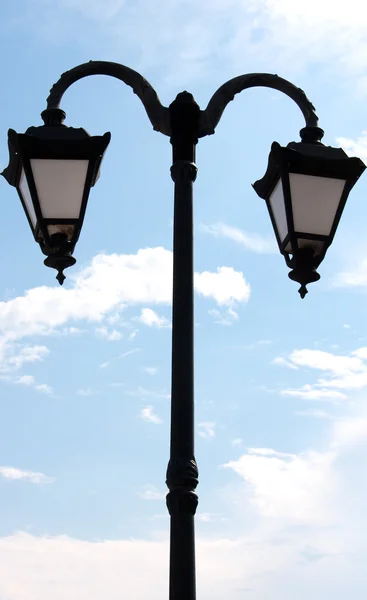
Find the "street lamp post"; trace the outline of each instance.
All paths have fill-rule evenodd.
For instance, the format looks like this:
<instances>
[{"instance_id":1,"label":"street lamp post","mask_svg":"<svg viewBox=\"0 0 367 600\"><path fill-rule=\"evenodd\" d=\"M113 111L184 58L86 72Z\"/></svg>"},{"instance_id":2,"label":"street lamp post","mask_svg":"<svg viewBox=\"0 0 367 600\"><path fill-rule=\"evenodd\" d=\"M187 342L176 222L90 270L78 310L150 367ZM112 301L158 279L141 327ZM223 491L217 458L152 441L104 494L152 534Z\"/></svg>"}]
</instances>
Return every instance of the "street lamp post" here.
<instances>
[{"instance_id":1,"label":"street lamp post","mask_svg":"<svg viewBox=\"0 0 367 600\"><path fill-rule=\"evenodd\" d=\"M117 78L131 87L141 100L154 129L170 137L173 156L171 174L174 184L173 283L171 422L170 458L167 470L167 505L171 522L170 553L170 600L195 600L195 551L194 518L198 502L195 490L198 483L198 471L194 455L194 445L193 292L193 184L196 178L195 149L199 138L213 134L225 108L236 94L248 88L260 86L279 90L293 99L302 111L306 123L300 133L302 141L283 148L274 142L269 158L269 164L265 176L254 184L254 189L266 202L280 250L291 270L289 277L301 284L299 291L302 299L307 292L306 285L319 279L316 269L322 261L333 238L349 192L366 167L359 159L347 157L343 150L326 147L321 143L323 132L319 127L315 109L302 90L276 75L264 74L249 74L232 79L217 90L203 112L188 92L181 92L168 108L162 106L154 89L139 73L116 63L91 61L64 73L51 90L46 109L42 114L44 126L30 128L22 135L10 129L8 139L10 156L9 165L2 174L17 190L34 236L46 256L45 265L58 270L57 279L61 285L65 278L63 270L76 262L72 255L81 230L90 190L98 178L100 164L110 139L110 134L91 137L82 129L67 128L64 124L65 114L59 106L63 93L75 82L88 75L103 74Z\"/></svg>"}]
</instances>

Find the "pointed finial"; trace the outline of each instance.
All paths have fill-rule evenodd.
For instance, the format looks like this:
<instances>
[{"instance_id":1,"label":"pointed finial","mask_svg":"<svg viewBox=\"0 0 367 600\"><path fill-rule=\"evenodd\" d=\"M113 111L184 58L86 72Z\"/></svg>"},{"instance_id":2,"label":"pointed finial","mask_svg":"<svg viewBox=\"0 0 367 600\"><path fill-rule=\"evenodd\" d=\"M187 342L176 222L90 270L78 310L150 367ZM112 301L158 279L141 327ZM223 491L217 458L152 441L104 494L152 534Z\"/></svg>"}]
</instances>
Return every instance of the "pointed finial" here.
<instances>
[{"instance_id":1,"label":"pointed finial","mask_svg":"<svg viewBox=\"0 0 367 600\"><path fill-rule=\"evenodd\" d=\"M298 291L302 299L304 299L304 298L308 292L306 285L302 285L299 289Z\"/></svg>"},{"instance_id":2,"label":"pointed finial","mask_svg":"<svg viewBox=\"0 0 367 600\"><path fill-rule=\"evenodd\" d=\"M62 286L66 278L62 270L60 271L59 271L57 276L56 277L56 278L61 286Z\"/></svg>"}]
</instances>

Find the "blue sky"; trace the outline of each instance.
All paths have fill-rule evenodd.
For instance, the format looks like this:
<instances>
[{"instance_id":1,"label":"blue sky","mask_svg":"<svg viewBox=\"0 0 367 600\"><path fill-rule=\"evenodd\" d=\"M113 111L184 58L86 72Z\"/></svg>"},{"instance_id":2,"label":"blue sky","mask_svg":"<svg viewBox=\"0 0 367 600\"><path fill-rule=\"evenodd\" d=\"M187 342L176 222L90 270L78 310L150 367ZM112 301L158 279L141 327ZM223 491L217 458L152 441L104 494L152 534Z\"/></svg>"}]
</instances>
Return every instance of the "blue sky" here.
<instances>
[{"instance_id":1,"label":"blue sky","mask_svg":"<svg viewBox=\"0 0 367 600\"><path fill-rule=\"evenodd\" d=\"M91 194L83 230L75 254L78 261L61 289L34 242L14 189L1 180L2 223L0 277L0 600L122 599L167 596L168 534L164 479L169 450L170 345L173 185L169 175L171 149L168 138L153 131L139 100L123 83L103 77L91 77L72 86L62 102L69 125L85 127L91 134L113 133L99 179ZM304 119L292 101L275 91L258 89L245 92L229 105L214 135L200 141L197 151L198 178L195 187L195 286L196 452L200 473L197 543L199 597L267 600L364 598L366 558L367 352L366 176L362 177L350 196L334 242L320 268L321 279L302 302L277 249L265 206L249 185L264 174L271 143L296 140ZM230 0L31 0L16 0L1 9L2 74L0 164L7 166L7 131L10 126L20 132L39 123L49 88L64 71L91 59L120 62L143 73L167 106L183 88L193 93L202 109L220 84L241 73L261 71L280 74L302 88L316 106L327 144L343 146L348 153L367 160L366 106L367 82L366 12L362 1Z\"/></svg>"}]
</instances>

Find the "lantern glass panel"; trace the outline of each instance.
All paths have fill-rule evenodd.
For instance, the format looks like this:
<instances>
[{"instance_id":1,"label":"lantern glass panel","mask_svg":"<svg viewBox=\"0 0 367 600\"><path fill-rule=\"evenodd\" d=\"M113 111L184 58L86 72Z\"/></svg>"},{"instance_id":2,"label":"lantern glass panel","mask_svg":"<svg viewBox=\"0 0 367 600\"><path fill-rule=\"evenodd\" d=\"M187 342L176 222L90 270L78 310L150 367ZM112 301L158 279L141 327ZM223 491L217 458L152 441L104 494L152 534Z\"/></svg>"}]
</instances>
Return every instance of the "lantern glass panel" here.
<instances>
[{"instance_id":1,"label":"lantern glass panel","mask_svg":"<svg viewBox=\"0 0 367 600\"><path fill-rule=\"evenodd\" d=\"M37 218L35 212L33 203L26 176L25 175L24 169L22 169L18 187L25 207L32 224L34 230L37 223Z\"/></svg>"},{"instance_id":2,"label":"lantern glass panel","mask_svg":"<svg viewBox=\"0 0 367 600\"><path fill-rule=\"evenodd\" d=\"M41 159L31 159L30 162L34 180L36 187L42 215L44 219L78 219L80 214L89 162L89 160L63 160Z\"/></svg>"},{"instance_id":3,"label":"lantern glass panel","mask_svg":"<svg viewBox=\"0 0 367 600\"><path fill-rule=\"evenodd\" d=\"M334 222L346 181L341 179L332 178L290 173L289 177L294 226L294 231L318 235L322 235L329 236Z\"/></svg>"},{"instance_id":4,"label":"lantern glass panel","mask_svg":"<svg viewBox=\"0 0 367 600\"><path fill-rule=\"evenodd\" d=\"M269 201L270 205L276 225L281 244L286 237L288 233L288 228L285 208L283 187L281 179L279 180L270 196Z\"/></svg>"}]
</instances>

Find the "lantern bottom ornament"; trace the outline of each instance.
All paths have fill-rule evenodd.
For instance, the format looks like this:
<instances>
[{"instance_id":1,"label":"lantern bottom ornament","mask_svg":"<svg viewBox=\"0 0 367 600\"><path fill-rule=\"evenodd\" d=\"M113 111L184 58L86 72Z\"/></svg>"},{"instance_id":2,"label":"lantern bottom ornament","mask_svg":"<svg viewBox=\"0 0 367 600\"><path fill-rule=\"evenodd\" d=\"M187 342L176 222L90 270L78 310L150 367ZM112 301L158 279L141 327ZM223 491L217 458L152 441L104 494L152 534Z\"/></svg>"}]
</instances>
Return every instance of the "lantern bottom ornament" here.
<instances>
[{"instance_id":1,"label":"lantern bottom ornament","mask_svg":"<svg viewBox=\"0 0 367 600\"><path fill-rule=\"evenodd\" d=\"M63 285L66 278L63 270L76 264L76 260L72 255L74 247L68 240L67 234L61 233L54 233L50 238L51 246L46 246L45 244L41 244L41 249L43 253L47 255L47 257L44 261L44 265L58 271L56 278L60 285Z\"/></svg>"},{"instance_id":2,"label":"lantern bottom ornament","mask_svg":"<svg viewBox=\"0 0 367 600\"><path fill-rule=\"evenodd\" d=\"M288 278L301 284L301 286L298 291L303 300L308 292L306 285L318 281L320 277L316 270L314 251L312 247L305 247L298 250L295 256L287 262L288 266L293 269L288 274Z\"/></svg>"}]
</instances>

